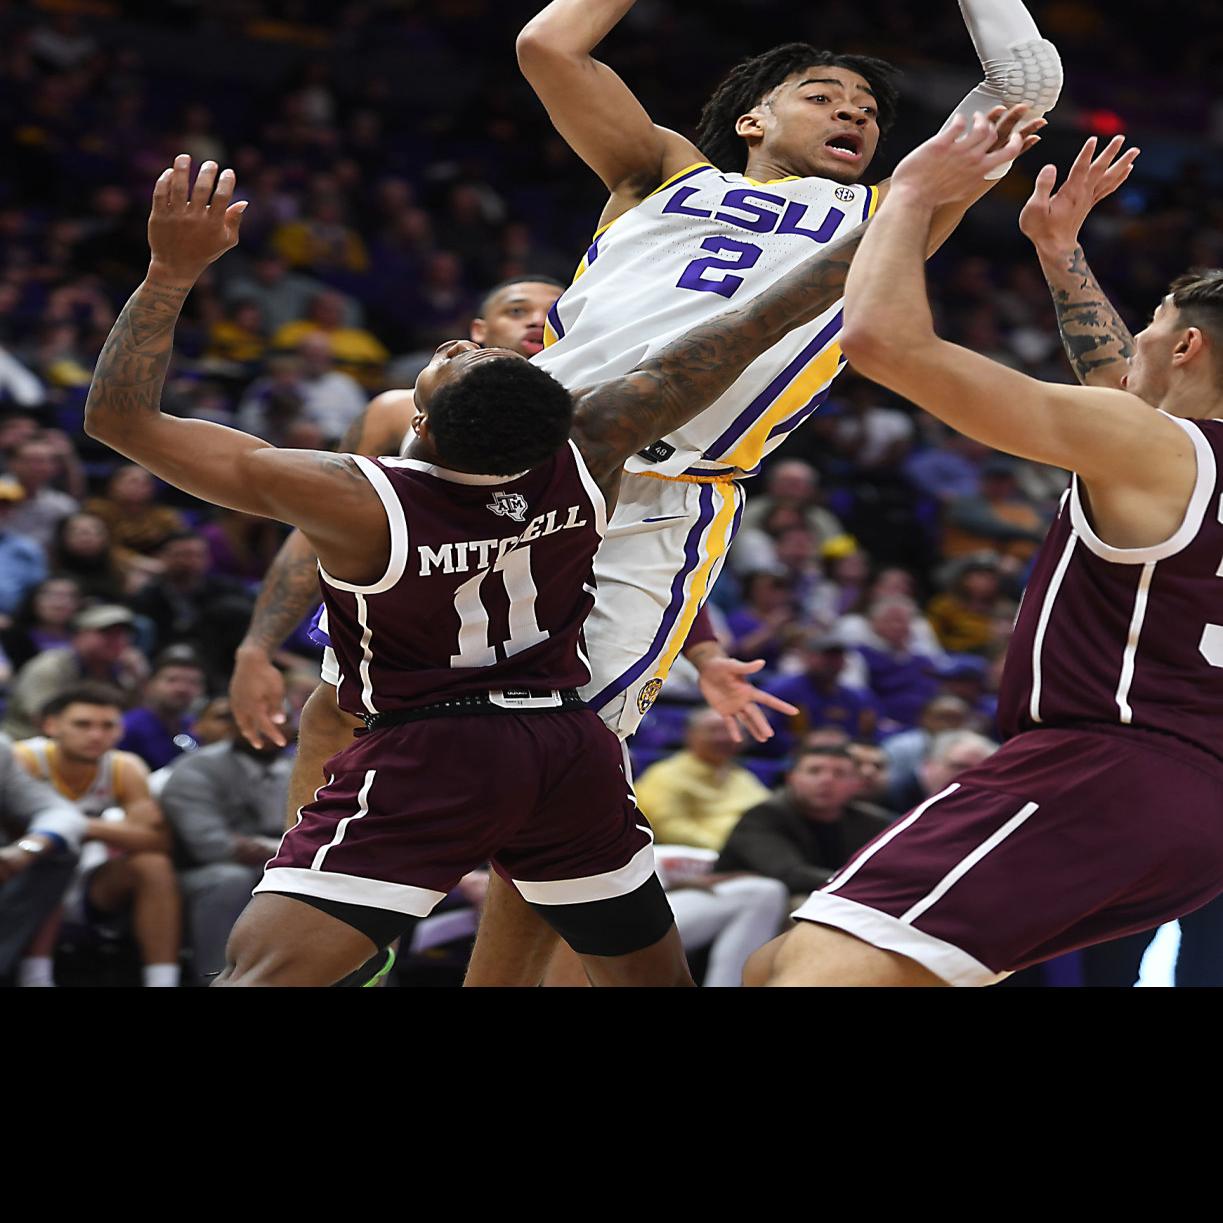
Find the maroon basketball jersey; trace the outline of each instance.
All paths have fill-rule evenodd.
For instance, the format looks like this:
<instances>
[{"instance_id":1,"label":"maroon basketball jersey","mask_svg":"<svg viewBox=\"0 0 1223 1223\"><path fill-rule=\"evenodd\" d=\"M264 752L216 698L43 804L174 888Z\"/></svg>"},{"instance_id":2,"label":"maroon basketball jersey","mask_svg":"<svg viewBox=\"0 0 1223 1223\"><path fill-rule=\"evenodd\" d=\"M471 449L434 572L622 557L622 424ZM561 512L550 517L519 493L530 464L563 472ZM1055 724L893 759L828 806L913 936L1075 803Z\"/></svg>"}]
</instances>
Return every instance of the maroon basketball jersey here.
<instances>
[{"instance_id":1,"label":"maroon basketball jersey","mask_svg":"<svg viewBox=\"0 0 1223 1223\"><path fill-rule=\"evenodd\" d=\"M1223 757L1223 486L1220 482L1223 421L1188 421L1172 417L1192 438L1197 458L1197 478L1184 519L1170 539L1152 547L1120 550L1101 541L1091 527L1074 477L1037 559L1021 605L1002 680L998 723L1005 736L1035 728L1087 723L1122 724L1169 733Z\"/></svg>"},{"instance_id":2,"label":"maroon basketball jersey","mask_svg":"<svg viewBox=\"0 0 1223 1223\"><path fill-rule=\"evenodd\" d=\"M572 441L551 458L517 477L491 477L455 472L412 459L354 457L380 497L389 519L392 547L388 570L377 583L357 587L321 573L327 628L340 671L339 704L351 714L388 713L476 693L518 689L545 690L576 688L590 681L581 630L594 598L593 559L606 527L606 504Z\"/></svg>"}]
</instances>

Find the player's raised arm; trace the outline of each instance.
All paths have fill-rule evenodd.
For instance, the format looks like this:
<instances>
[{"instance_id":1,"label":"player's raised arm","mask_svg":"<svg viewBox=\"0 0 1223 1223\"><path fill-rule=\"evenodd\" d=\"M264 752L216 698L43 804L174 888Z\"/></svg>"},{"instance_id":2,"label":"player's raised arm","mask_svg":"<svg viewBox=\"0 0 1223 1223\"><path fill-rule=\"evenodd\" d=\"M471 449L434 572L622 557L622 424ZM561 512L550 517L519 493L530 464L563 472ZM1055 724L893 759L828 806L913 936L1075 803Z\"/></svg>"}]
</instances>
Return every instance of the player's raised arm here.
<instances>
[{"instance_id":1,"label":"player's raised arm","mask_svg":"<svg viewBox=\"0 0 1223 1223\"><path fill-rule=\"evenodd\" d=\"M192 192L189 180L190 158L181 154L156 184L148 229L152 256L148 274L118 318L101 353L86 404L85 431L177 487L214 504L291 523L306 530L337 578L362 582L389 553L389 531L378 496L351 459L323 452L279 450L258 439L215 423L169 416L160 411L160 399L172 353L174 329L188 293L207 266L237 242L243 203L231 203L236 180L232 172L205 161Z\"/></svg>"},{"instance_id":2,"label":"player's raised arm","mask_svg":"<svg viewBox=\"0 0 1223 1223\"><path fill-rule=\"evenodd\" d=\"M995 139L995 126L979 116L962 140L962 119L909 155L898 167L888 201L876 217L848 276L843 350L859 372L901 394L965 434L999 450L1076 471L1091 481L1099 478L1127 488L1168 490L1167 473L1183 473L1185 495L1193 480L1192 444L1182 429L1135 397L1120 391L1044 384L937 337L925 287L923 253L935 208L974 189L981 174L1014 156L1021 140L1016 133L1004 149L988 152Z\"/></svg>"},{"instance_id":3,"label":"player's raised arm","mask_svg":"<svg viewBox=\"0 0 1223 1223\"><path fill-rule=\"evenodd\" d=\"M1120 388L1134 350L1134 337L1105 294L1091 270L1079 240L1080 229L1094 205L1118 189L1128 177L1140 152L1136 147L1121 153L1126 138L1118 135L1096 156L1097 139L1088 139L1061 187L1055 192L1057 168L1047 164L1038 175L1032 196L1020 214L1019 227L1034 244L1055 305L1062 342L1078 380L1086 385Z\"/></svg>"},{"instance_id":4,"label":"player's raised arm","mask_svg":"<svg viewBox=\"0 0 1223 1223\"><path fill-rule=\"evenodd\" d=\"M621 196L622 210L636 203L672 174L701 159L698 149L680 135L656 125L621 78L591 53L631 8L634 0L554 0L523 28L516 43L519 65L549 114L558 132L615 196Z\"/></svg>"}]
</instances>

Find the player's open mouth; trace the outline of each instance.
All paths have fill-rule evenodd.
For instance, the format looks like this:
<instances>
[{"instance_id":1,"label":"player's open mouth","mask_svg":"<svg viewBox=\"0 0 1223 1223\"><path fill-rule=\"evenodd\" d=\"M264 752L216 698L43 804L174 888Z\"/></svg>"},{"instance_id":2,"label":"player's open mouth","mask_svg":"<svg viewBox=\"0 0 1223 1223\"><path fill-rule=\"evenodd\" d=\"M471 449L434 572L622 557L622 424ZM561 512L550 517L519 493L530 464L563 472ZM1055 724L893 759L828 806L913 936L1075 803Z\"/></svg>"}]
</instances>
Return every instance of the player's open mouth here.
<instances>
[{"instance_id":1,"label":"player's open mouth","mask_svg":"<svg viewBox=\"0 0 1223 1223\"><path fill-rule=\"evenodd\" d=\"M832 154L840 159L850 162L856 162L862 158L862 138L856 133L842 133L831 137L825 142L824 147Z\"/></svg>"},{"instance_id":2,"label":"player's open mouth","mask_svg":"<svg viewBox=\"0 0 1223 1223\"><path fill-rule=\"evenodd\" d=\"M531 328L524 335L520 343L520 348L526 355L531 356L535 355L544 349L542 328Z\"/></svg>"}]
</instances>

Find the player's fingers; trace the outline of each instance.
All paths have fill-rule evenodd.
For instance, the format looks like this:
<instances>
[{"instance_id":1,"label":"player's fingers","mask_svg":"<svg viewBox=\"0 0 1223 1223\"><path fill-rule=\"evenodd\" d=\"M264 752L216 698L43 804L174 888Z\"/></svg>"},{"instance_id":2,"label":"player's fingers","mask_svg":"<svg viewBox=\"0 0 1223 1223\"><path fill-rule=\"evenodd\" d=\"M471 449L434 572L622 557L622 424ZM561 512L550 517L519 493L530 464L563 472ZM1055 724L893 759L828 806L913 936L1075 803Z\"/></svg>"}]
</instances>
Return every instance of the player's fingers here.
<instances>
[{"instance_id":1,"label":"player's fingers","mask_svg":"<svg viewBox=\"0 0 1223 1223\"><path fill-rule=\"evenodd\" d=\"M756 740L762 743L773 737L774 732L767 720L756 705L749 705L743 711L741 716L749 731Z\"/></svg>"},{"instance_id":2,"label":"player's fingers","mask_svg":"<svg viewBox=\"0 0 1223 1223\"><path fill-rule=\"evenodd\" d=\"M1114 137L1103 149L1091 164L1091 173L1096 174L1104 172L1116 157L1124 145L1125 136L1121 134Z\"/></svg>"},{"instance_id":3,"label":"player's fingers","mask_svg":"<svg viewBox=\"0 0 1223 1223\"><path fill-rule=\"evenodd\" d=\"M1101 177L1097 186L1097 198L1109 193L1122 183L1130 173L1140 153L1139 148L1130 148Z\"/></svg>"},{"instance_id":4,"label":"player's fingers","mask_svg":"<svg viewBox=\"0 0 1223 1223\"><path fill-rule=\"evenodd\" d=\"M739 729L737 717L735 715L723 714L722 719L733 741L737 744L742 743L742 735Z\"/></svg>"},{"instance_id":5,"label":"player's fingers","mask_svg":"<svg viewBox=\"0 0 1223 1223\"><path fill-rule=\"evenodd\" d=\"M236 184L235 172L229 167L220 172L216 179L216 186L212 196L211 203L220 212L226 211L230 204Z\"/></svg>"},{"instance_id":6,"label":"player's fingers","mask_svg":"<svg viewBox=\"0 0 1223 1223\"><path fill-rule=\"evenodd\" d=\"M738 660L732 660L736 673L741 676L753 674L761 670L765 665L765 660L761 659L757 659L749 662L745 662Z\"/></svg>"},{"instance_id":7,"label":"player's fingers","mask_svg":"<svg viewBox=\"0 0 1223 1223\"><path fill-rule=\"evenodd\" d=\"M787 716L797 716L799 712L798 708L780 698L759 689L752 689L753 700Z\"/></svg>"},{"instance_id":8,"label":"player's fingers","mask_svg":"<svg viewBox=\"0 0 1223 1223\"><path fill-rule=\"evenodd\" d=\"M949 144L959 141L969 127L964 115L954 114L941 135L944 143Z\"/></svg>"},{"instance_id":9,"label":"player's fingers","mask_svg":"<svg viewBox=\"0 0 1223 1223\"><path fill-rule=\"evenodd\" d=\"M1094 156L1098 142L1095 136L1088 138L1082 147L1067 175L1067 182L1086 173Z\"/></svg>"},{"instance_id":10,"label":"player's fingers","mask_svg":"<svg viewBox=\"0 0 1223 1223\"><path fill-rule=\"evenodd\" d=\"M205 208L208 204L216 182L218 167L216 162L207 159L201 166L197 176L194 189L191 198L191 203L201 209Z\"/></svg>"},{"instance_id":11,"label":"player's fingers","mask_svg":"<svg viewBox=\"0 0 1223 1223\"><path fill-rule=\"evenodd\" d=\"M169 199L170 181L172 174L172 169L167 167L158 178L153 189L153 207L155 211L164 209Z\"/></svg>"},{"instance_id":12,"label":"player's fingers","mask_svg":"<svg viewBox=\"0 0 1223 1223\"><path fill-rule=\"evenodd\" d=\"M234 243L238 242L241 220L248 206L248 201L240 201L229 206L226 211L225 218L226 231Z\"/></svg>"},{"instance_id":13,"label":"player's fingers","mask_svg":"<svg viewBox=\"0 0 1223 1223\"><path fill-rule=\"evenodd\" d=\"M189 184L190 156L186 154L178 154L175 159L171 176L169 198L170 207L177 210L185 207L188 198Z\"/></svg>"},{"instance_id":14,"label":"player's fingers","mask_svg":"<svg viewBox=\"0 0 1223 1223\"><path fill-rule=\"evenodd\" d=\"M1037 145L1041 141L1041 137L1037 135L1030 135L1023 138L1021 153L1025 153Z\"/></svg>"},{"instance_id":15,"label":"player's fingers","mask_svg":"<svg viewBox=\"0 0 1223 1223\"><path fill-rule=\"evenodd\" d=\"M1039 172L1036 179L1032 198L1039 202L1048 203L1057 181L1057 167L1052 164L1047 164Z\"/></svg>"}]
</instances>

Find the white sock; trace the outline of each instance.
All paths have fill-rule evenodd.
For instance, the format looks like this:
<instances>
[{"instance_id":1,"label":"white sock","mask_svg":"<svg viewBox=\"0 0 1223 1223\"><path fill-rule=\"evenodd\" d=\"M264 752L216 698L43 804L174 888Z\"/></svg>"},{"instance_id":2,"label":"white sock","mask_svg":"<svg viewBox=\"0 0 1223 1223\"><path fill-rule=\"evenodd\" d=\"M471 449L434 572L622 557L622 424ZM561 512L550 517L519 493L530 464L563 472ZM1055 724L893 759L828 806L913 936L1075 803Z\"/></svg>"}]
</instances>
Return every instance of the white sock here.
<instances>
[{"instance_id":1,"label":"white sock","mask_svg":"<svg viewBox=\"0 0 1223 1223\"><path fill-rule=\"evenodd\" d=\"M177 987L180 983L180 964L176 963L167 963L150 964L143 967L143 986L148 987Z\"/></svg>"},{"instance_id":2,"label":"white sock","mask_svg":"<svg viewBox=\"0 0 1223 1223\"><path fill-rule=\"evenodd\" d=\"M18 987L51 987L55 985L53 973L53 959L49 957L38 956L21 959L18 970L17 983Z\"/></svg>"}]
</instances>

